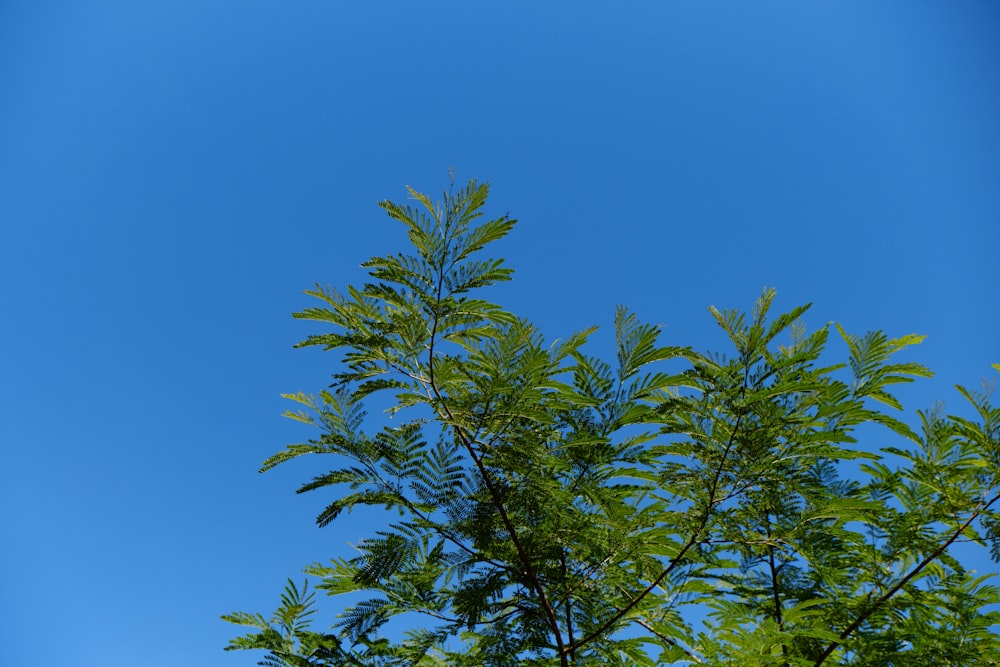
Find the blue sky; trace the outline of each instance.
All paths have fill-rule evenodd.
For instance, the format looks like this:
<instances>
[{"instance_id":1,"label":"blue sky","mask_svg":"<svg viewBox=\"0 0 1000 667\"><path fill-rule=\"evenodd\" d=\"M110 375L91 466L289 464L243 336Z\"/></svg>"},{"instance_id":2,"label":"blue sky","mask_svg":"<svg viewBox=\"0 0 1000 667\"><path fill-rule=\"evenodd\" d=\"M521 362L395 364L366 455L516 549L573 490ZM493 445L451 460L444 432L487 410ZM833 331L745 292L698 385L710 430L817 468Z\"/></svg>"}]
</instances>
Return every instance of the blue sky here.
<instances>
[{"instance_id":1,"label":"blue sky","mask_svg":"<svg viewBox=\"0 0 1000 667\"><path fill-rule=\"evenodd\" d=\"M335 366L332 355L290 347L312 330L289 315L310 303L301 291L319 282L340 286L361 280L360 261L405 247L405 235L374 206L382 198L403 199L406 183L437 196L449 173L493 182L492 208L522 221L495 250L517 269L515 281L495 293L511 309L536 320L551 337L611 321L615 304L626 303L647 320L667 323L667 342L719 349L707 305L749 309L764 285L777 288L782 309L812 300L808 325L929 335L915 355L939 374L900 393L911 410L945 399L958 409L955 382L975 386L999 360L1000 210L1000 6L994 2L513 2L499 3L170 0L79 2L5 0L0 6L0 440L0 641L11 665L253 665L257 656L221 653L234 629L217 619L225 611L273 609L286 576L344 550L367 532L356 516L320 531L312 519L328 498L293 494L296 483L320 471L312 461L257 476L263 458L310 433L282 417L281 392L322 389Z\"/></svg>"}]
</instances>

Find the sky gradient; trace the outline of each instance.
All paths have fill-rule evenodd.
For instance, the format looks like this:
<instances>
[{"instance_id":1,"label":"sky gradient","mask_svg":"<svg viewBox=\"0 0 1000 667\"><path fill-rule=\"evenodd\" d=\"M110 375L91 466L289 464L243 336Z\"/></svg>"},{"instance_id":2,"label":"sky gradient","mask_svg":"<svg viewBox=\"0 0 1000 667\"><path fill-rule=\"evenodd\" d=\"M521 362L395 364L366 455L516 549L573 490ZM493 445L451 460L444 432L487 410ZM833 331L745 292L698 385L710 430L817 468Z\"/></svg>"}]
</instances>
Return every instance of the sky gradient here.
<instances>
[{"instance_id":1,"label":"sky gradient","mask_svg":"<svg viewBox=\"0 0 1000 667\"><path fill-rule=\"evenodd\" d=\"M941 399L960 410L955 382L977 387L1000 357L1000 39L1000 4L993 2L560 2L108 1L103 2L6 0L0 4L0 441L0 637L5 665L253 666L258 656L220 651L237 629L217 619L228 611L273 610L283 583L309 563L340 554L368 532L361 516L320 529L312 521L329 497L293 494L297 483L323 471L321 462L296 462L262 476L255 472L266 456L312 433L282 417L282 392L319 390L335 369L334 356L290 347L314 330L289 315L311 303L301 292L318 282L341 287L363 280L362 260L405 248L405 233L375 206L379 199L403 200L406 184L438 197L453 166L460 183L471 177L493 182L490 210L521 222L494 250L516 269L515 281L495 291L496 298L556 338L596 323L607 328L619 303L666 327L665 343L721 348L707 305L749 309L764 286L776 287L780 310L813 301L807 325L838 321L850 332L927 333L927 341L910 355L939 374L899 392L911 413Z\"/></svg>"}]
</instances>

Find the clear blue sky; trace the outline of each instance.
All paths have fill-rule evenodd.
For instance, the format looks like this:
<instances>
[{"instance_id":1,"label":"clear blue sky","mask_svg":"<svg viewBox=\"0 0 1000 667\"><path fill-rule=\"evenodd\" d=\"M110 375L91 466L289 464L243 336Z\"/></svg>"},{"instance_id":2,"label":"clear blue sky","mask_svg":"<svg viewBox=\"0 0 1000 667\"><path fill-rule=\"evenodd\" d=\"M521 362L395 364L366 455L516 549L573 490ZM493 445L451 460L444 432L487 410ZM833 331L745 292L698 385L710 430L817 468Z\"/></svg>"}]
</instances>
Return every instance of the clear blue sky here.
<instances>
[{"instance_id":1,"label":"clear blue sky","mask_svg":"<svg viewBox=\"0 0 1000 667\"><path fill-rule=\"evenodd\" d=\"M321 531L312 519L329 497L294 495L296 483L320 471L312 460L261 476L255 470L266 456L310 433L282 417L280 392L321 389L334 369L333 355L290 349L311 330L289 316L310 302L300 293L317 281L341 286L361 279L358 264L373 255L402 249L406 237L374 205L379 198L403 198L405 183L436 195L447 184L447 170L493 182L493 210L522 220L497 249L517 270L515 282L497 293L509 308L535 319L552 337L611 320L615 304L628 303L646 320L667 323L667 342L718 349L707 306L749 308L764 285L778 288L780 307L816 302L806 323L929 335L918 354L939 376L902 392L913 410L942 398L957 409L956 381L975 386L1000 358L1000 2L838 2L378 2L226 0L73 1L1 0L0 19L0 642L4 665L252 666L257 656L220 652L235 629L217 619L222 612L272 609L285 578L367 534L356 516Z\"/></svg>"}]
</instances>

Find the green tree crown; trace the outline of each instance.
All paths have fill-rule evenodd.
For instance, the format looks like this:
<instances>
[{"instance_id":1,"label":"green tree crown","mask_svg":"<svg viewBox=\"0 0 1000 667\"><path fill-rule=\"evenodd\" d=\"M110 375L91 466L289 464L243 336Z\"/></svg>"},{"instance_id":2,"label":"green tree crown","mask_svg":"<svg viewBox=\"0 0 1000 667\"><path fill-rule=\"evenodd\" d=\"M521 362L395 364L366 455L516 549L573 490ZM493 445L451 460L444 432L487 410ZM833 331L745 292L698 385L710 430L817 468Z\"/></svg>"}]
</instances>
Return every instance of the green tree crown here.
<instances>
[{"instance_id":1,"label":"green tree crown","mask_svg":"<svg viewBox=\"0 0 1000 667\"><path fill-rule=\"evenodd\" d=\"M660 344L661 330L620 307L614 317L615 357L605 360L586 351L592 328L549 342L534 325L482 297L491 285L512 278L502 259L484 259L481 252L513 230L515 219L484 216L489 186L474 182L446 191L439 203L410 188L411 204L379 203L389 217L404 225L412 248L365 262L371 282L342 292L316 286L317 306L294 315L326 327L300 344L340 352L341 363L328 390L286 396L299 405L287 415L316 429L316 438L289 446L264 462L263 471L305 454L324 454L330 469L300 487L332 498L316 520L323 527L359 505L390 509L385 525L357 546L357 555L307 567L318 591L361 600L346 606L326 633L310 630L316 594L290 581L273 617L236 612L222 618L252 629L227 648L265 650L264 665L468 666L547 665L1000 665L999 589L951 555L956 542L977 542L1000 560L1000 414L987 393L958 388L975 416L969 418L928 410L909 427L892 386L932 375L925 366L897 358L921 336L891 338L878 330L860 337L830 326L808 333L800 323L808 305L772 317L773 290L765 290L750 313L709 308L733 348L725 355ZM876 452L856 441L872 424L898 445ZM833 331L846 343L847 360L830 364L824 352ZM364 409L366 399L391 405L375 432ZM404 615L410 628L401 639L390 639L386 623Z\"/></svg>"}]
</instances>

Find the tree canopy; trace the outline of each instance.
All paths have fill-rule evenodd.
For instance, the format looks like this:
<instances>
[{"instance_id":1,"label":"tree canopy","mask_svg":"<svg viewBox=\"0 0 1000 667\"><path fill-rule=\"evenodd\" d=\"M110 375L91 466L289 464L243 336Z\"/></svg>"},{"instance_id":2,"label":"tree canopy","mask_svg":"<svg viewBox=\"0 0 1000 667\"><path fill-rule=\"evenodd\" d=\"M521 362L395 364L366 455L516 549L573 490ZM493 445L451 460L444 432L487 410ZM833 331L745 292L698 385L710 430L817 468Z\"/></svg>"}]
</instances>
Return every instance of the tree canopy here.
<instances>
[{"instance_id":1,"label":"tree canopy","mask_svg":"<svg viewBox=\"0 0 1000 667\"><path fill-rule=\"evenodd\" d=\"M412 248L368 260L369 283L339 291L318 286L310 293L318 303L294 316L322 323L325 330L299 343L340 353L330 388L286 396L298 406L287 415L314 428L315 436L269 457L262 472L299 456L321 454L327 465L298 492L317 491L331 500L316 520L323 527L360 505L387 509L385 523L358 545L356 555L307 567L313 590L290 580L273 615L237 612L222 618L250 628L227 648L264 650L264 665L558 666L663 665L907 666L1000 664L1000 588L964 566L953 550L959 542L974 543L1000 561L1000 414L988 390L957 389L969 408L963 417L928 408L908 418L893 387L932 374L904 352L921 341L920 335L854 334L832 325L808 332L800 321L808 305L773 314L774 291L766 288L749 313L709 308L731 348L717 353L661 343L661 329L621 306L614 315L615 354L606 360L589 350L590 329L548 340L533 324L485 298L490 285L511 279L512 270L483 251L513 230L514 218L485 216L489 186L473 181L445 191L439 203L411 189L409 203L380 202L388 216L404 225ZM348 600L336 618L314 628L316 591ZM896 445L877 449L862 442L880 428ZM830 336L844 340L847 358L830 360ZM366 415L365 403L389 406L381 419Z\"/></svg>"}]
</instances>

